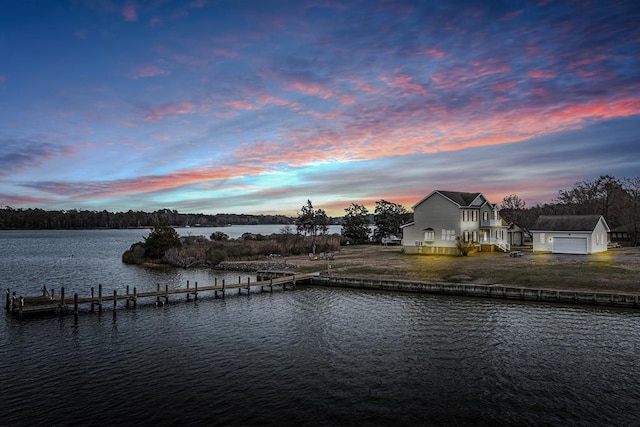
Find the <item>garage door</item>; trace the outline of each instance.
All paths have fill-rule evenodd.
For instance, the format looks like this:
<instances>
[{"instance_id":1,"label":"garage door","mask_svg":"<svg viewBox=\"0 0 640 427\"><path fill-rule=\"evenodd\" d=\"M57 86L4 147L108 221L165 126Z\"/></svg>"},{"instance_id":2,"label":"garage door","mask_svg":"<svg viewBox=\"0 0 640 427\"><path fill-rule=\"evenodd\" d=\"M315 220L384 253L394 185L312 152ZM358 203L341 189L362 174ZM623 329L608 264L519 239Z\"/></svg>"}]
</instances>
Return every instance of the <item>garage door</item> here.
<instances>
[{"instance_id":1,"label":"garage door","mask_svg":"<svg viewBox=\"0 0 640 427\"><path fill-rule=\"evenodd\" d=\"M587 238L580 238L558 237L553 238L553 253L581 254L587 254Z\"/></svg>"}]
</instances>

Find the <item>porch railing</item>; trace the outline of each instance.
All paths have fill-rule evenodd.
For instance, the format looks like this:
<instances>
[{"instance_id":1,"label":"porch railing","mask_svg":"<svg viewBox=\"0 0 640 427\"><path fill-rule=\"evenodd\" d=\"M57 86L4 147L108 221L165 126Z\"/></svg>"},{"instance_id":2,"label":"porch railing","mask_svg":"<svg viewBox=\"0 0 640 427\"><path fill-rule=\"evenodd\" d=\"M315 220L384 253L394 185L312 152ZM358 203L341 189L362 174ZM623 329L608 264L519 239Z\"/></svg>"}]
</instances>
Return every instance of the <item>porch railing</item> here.
<instances>
[{"instance_id":1,"label":"porch railing","mask_svg":"<svg viewBox=\"0 0 640 427\"><path fill-rule=\"evenodd\" d=\"M509 252L510 250L510 244L501 239L494 238L490 238L492 239L489 239L489 243L498 247L504 251L505 252Z\"/></svg>"}]
</instances>

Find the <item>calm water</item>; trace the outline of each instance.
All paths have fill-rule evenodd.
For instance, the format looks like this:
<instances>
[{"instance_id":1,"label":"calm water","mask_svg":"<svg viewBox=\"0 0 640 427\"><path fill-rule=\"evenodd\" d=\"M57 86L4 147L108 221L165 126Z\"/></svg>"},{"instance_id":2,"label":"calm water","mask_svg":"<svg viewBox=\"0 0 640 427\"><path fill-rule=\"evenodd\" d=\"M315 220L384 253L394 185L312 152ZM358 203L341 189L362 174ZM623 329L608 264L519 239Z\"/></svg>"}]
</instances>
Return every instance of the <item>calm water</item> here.
<instances>
[{"instance_id":1,"label":"calm water","mask_svg":"<svg viewBox=\"0 0 640 427\"><path fill-rule=\"evenodd\" d=\"M637 425L640 414L640 312L504 302L487 300L305 287L294 291L232 296L222 300L204 296L196 303L176 300L162 309L146 304L135 310L120 309L115 324L108 309L102 316L83 312L76 327L71 317L19 321L3 315L0 323L0 425L511 425ZM0 274L3 286L31 295L44 284L87 295L89 287L102 283L107 291L135 284L140 290L166 284L174 287L185 286L186 280L209 284L218 275L207 270L144 269L121 264L119 255L146 232L141 230L105 231L0 231ZM237 272L225 277L237 279Z\"/></svg>"}]
</instances>

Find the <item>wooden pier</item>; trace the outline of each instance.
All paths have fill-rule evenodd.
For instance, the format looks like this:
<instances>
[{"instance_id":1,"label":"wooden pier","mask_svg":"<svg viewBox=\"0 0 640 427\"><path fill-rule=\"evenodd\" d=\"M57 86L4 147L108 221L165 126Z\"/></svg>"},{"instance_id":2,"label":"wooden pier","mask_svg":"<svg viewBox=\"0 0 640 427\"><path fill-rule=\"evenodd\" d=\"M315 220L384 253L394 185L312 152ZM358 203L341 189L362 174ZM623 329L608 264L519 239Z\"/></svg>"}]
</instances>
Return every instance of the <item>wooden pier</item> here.
<instances>
[{"instance_id":1,"label":"wooden pier","mask_svg":"<svg viewBox=\"0 0 640 427\"><path fill-rule=\"evenodd\" d=\"M291 289L302 282L308 281L319 273L284 275L276 271L268 274L274 278L263 280L251 281L249 277L244 283L239 275L237 283L226 284L224 278L219 285L217 277L212 285L199 287L197 281L192 287L188 280L186 288L169 289L167 284L162 290L159 283L155 291L138 292L136 286L131 289L127 285L125 293L118 293L115 289L111 295L103 295L103 287L99 285L96 293L93 286L90 291L90 296L79 296L76 292L72 297L66 296L64 287L60 289L60 293L57 297L52 293L39 296L18 296L8 288L6 294L6 311L21 319L28 315L41 314L66 314L73 313L77 323L80 306L89 306L89 312L102 312L105 305L112 306L112 314L115 321L119 301L124 301L126 308L136 308L139 299L155 299L155 306L161 306L167 304L170 296L185 295L188 302L192 298L195 302L203 292L212 292L215 298L220 298L224 299L227 292L235 290L240 294L246 291L248 296L251 292L251 288L260 288L260 292L272 292L275 287L279 287L283 290Z\"/></svg>"}]
</instances>

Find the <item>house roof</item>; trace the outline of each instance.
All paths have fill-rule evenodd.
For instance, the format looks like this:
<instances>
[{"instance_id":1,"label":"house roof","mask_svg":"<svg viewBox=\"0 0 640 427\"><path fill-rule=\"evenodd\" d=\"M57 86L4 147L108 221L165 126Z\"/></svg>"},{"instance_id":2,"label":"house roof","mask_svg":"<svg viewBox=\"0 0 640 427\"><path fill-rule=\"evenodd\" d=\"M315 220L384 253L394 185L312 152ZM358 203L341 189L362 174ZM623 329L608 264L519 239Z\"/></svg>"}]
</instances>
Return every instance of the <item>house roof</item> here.
<instances>
[{"instance_id":1,"label":"house roof","mask_svg":"<svg viewBox=\"0 0 640 427\"><path fill-rule=\"evenodd\" d=\"M464 192L450 191L436 190L431 193L420 201L414 205L413 209L429 198L433 195L437 193L443 196L451 201L461 207L466 207L471 206L474 201L480 197L482 197L486 202L486 198L479 192L473 193Z\"/></svg>"},{"instance_id":2,"label":"house roof","mask_svg":"<svg viewBox=\"0 0 640 427\"><path fill-rule=\"evenodd\" d=\"M571 231L575 232L582 231L593 231L597 225L601 218L604 223L605 227L609 232L609 228L604 219L601 215L540 215L531 228L534 231Z\"/></svg>"}]
</instances>

